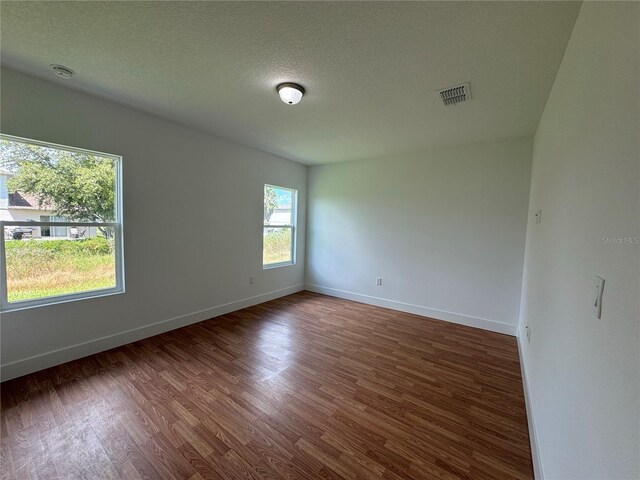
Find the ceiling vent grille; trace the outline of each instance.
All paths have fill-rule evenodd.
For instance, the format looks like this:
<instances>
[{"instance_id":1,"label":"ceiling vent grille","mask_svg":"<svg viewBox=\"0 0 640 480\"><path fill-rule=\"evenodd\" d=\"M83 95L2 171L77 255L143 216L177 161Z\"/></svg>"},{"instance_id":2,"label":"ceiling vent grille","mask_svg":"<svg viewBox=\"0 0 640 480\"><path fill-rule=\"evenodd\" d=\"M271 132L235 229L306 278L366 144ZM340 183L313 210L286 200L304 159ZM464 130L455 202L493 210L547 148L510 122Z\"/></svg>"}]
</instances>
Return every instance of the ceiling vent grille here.
<instances>
[{"instance_id":1,"label":"ceiling vent grille","mask_svg":"<svg viewBox=\"0 0 640 480\"><path fill-rule=\"evenodd\" d=\"M454 105L471 99L470 87L469 83L462 84L451 87L437 91L445 106Z\"/></svg>"}]
</instances>

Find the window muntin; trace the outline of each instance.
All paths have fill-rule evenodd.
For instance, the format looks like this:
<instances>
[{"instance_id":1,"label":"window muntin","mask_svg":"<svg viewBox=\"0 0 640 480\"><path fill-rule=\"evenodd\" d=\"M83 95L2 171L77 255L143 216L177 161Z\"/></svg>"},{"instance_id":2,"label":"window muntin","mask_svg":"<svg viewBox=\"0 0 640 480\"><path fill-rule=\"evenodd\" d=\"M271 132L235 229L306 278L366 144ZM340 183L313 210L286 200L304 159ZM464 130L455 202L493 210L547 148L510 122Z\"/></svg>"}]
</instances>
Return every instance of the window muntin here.
<instances>
[{"instance_id":1,"label":"window muntin","mask_svg":"<svg viewBox=\"0 0 640 480\"><path fill-rule=\"evenodd\" d=\"M2 311L7 311L123 292L124 288L122 252L121 157L113 155L56 145L0 134L0 173L4 178L9 193L7 206L0 205L0 299Z\"/></svg>"},{"instance_id":2,"label":"window muntin","mask_svg":"<svg viewBox=\"0 0 640 480\"><path fill-rule=\"evenodd\" d=\"M296 249L296 236L295 231L297 212L297 190L293 189L266 184L264 188L264 214L263 237L263 268L270 268L294 264Z\"/></svg>"}]
</instances>

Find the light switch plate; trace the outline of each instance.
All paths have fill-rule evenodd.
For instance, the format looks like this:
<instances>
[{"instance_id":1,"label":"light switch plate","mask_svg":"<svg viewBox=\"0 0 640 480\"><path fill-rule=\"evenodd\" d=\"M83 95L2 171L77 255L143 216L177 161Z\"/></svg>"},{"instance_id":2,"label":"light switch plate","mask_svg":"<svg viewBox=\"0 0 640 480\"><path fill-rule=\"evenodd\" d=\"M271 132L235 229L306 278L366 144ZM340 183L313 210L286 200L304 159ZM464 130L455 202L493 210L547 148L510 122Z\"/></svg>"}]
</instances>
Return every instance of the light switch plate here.
<instances>
[{"instance_id":1,"label":"light switch plate","mask_svg":"<svg viewBox=\"0 0 640 480\"><path fill-rule=\"evenodd\" d=\"M603 291L604 291L605 279L601 277L596 275L596 283L595 288L596 292L594 303L594 307L596 311L596 318L601 320L602 313Z\"/></svg>"},{"instance_id":2,"label":"light switch plate","mask_svg":"<svg viewBox=\"0 0 640 480\"><path fill-rule=\"evenodd\" d=\"M535 213L535 222L536 224L540 224L541 223L542 215L542 209L538 209Z\"/></svg>"}]
</instances>

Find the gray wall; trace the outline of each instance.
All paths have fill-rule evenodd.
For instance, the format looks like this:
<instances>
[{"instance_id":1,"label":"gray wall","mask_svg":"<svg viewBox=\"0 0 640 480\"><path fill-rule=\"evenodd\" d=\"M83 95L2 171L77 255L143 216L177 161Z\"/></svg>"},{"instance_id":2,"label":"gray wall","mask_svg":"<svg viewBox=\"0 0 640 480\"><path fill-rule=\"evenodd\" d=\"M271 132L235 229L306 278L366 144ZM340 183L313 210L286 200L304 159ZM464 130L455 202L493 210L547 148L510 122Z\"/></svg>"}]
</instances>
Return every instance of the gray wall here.
<instances>
[{"instance_id":1,"label":"gray wall","mask_svg":"<svg viewBox=\"0 0 640 480\"><path fill-rule=\"evenodd\" d=\"M521 333L527 323L531 330L531 344L521 334L523 362L528 383L539 456L546 479L640 479L640 403L639 399L640 247L637 242L640 234L640 87L639 52L640 3L584 2L535 138L522 308ZM605 278L602 318L596 320L593 306L596 274ZM532 213L542 207L542 222L536 225ZM632 243L614 243L627 236Z\"/></svg>"},{"instance_id":2,"label":"gray wall","mask_svg":"<svg viewBox=\"0 0 640 480\"><path fill-rule=\"evenodd\" d=\"M508 141L460 146L388 158L309 167L309 195L307 273L308 289L515 335L519 313L532 149L532 138ZM383 286L376 286L376 277L383 277Z\"/></svg>"},{"instance_id":3,"label":"gray wall","mask_svg":"<svg viewBox=\"0 0 640 480\"><path fill-rule=\"evenodd\" d=\"M134 110L12 71L2 69L2 133L122 155L123 159L124 213L125 294L6 313L1 317L3 379L149 335L302 288L304 280L306 189L307 170L306 166L186 128ZM297 265L263 271L261 261L264 182L299 189L298 240L298 261ZM256 276L255 286L249 284L249 275Z\"/></svg>"}]
</instances>

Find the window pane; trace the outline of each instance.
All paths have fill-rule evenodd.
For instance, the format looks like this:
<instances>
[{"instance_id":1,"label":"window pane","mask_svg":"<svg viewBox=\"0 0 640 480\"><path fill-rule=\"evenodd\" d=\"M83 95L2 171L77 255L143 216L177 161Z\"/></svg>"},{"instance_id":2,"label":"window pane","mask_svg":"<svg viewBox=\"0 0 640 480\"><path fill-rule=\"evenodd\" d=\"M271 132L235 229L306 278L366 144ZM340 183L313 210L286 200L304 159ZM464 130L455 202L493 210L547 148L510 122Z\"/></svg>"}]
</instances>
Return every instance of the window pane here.
<instances>
[{"instance_id":1,"label":"window pane","mask_svg":"<svg viewBox=\"0 0 640 480\"><path fill-rule=\"evenodd\" d=\"M265 227L263 237L263 264L266 265L288 262L292 262L292 228L281 228Z\"/></svg>"},{"instance_id":2,"label":"window pane","mask_svg":"<svg viewBox=\"0 0 640 480\"><path fill-rule=\"evenodd\" d=\"M51 235L51 227L47 226L44 226L40 227L40 233L41 237L50 237ZM40 217L40 221L43 222L50 222L51 220L49 215L41 215Z\"/></svg>"},{"instance_id":3,"label":"window pane","mask_svg":"<svg viewBox=\"0 0 640 480\"><path fill-rule=\"evenodd\" d=\"M116 294L123 290L122 265L115 262L121 260L121 235L119 193L120 157L7 136L0 134L0 201L0 217L4 248L0 252L7 275L2 279L0 306L3 310L21 306L18 302L29 302L24 306L47 305L49 298L71 296L75 299L91 296L93 292L108 290ZM58 223L46 226L42 223Z\"/></svg>"},{"instance_id":4,"label":"window pane","mask_svg":"<svg viewBox=\"0 0 640 480\"><path fill-rule=\"evenodd\" d=\"M116 159L87 152L75 152L53 147L49 147L3 138L0 143L0 219L7 221L38 221L41 215L52 215L52 221L71 221L112 222L116 221ZM51 236L62 236L62 230L51 229ZM6 193L6 203L3 197Z\"/></svg>"},{"instance_id":5,"label":"window pane","mask_svg":"<svg viewBox=\"0 0 640 480\"><path fill-rule=\"evenodd\" d=\"M294 263L293 252L295 239L293 235L295 223L296 199L296 190L266 184L264 188L264 218L263 241L263 266L281 264Z\"/></svg>"},{"instance_id":6,"label":"window pane","mask_svg":"<svg viewBox=\"0 0 640 480\"><path fill-rule=\"evenodd\" d=\"M114 242L115 232L113 227L54 227L65 230L66 237L43 236L41 227L6 226L4 230L5 240L5 255L7 278L6 283L8 302L14 302L116 287L115 253Z\"/></svg>"},{"instance_id":7,"label":"window pane","mask_svg":"<svg viewBox=\"0 0 640 480\"><path fill-rule=\"evenodd\" d=\"M266 185L265 190L264 209L265 213L264 217L266 225L292 225L293 197L293 190Z\"/></svg>"}]
</instances>

